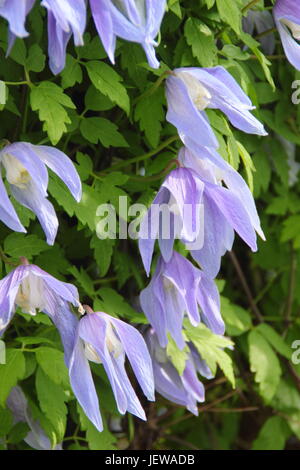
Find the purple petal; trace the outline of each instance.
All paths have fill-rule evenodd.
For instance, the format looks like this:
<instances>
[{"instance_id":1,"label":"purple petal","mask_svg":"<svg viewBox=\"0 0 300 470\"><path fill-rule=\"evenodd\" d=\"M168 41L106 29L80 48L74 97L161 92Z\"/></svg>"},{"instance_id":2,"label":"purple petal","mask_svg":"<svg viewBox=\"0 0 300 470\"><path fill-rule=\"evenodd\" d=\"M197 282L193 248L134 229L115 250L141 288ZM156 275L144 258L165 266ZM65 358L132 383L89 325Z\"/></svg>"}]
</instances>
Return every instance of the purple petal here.
<instances>
[{"instance_id":1,"label":"purple petal","mask_svg":"<svg viewBox=\"0 0 300 470\"><path fill-rule=\"evenodd\" d=\"M18 232L26 232L26 230L21 223L15 210L7 194L6 189L3 183L2 179L0 174L0 220L11 229Z\"/></svg>"},{"instance_id":2,"label":"purple petal","mask_svg":"<svg viewBox=\"0 0 300 470\"><path fill-rule=\"evenodd\" d=\"M133 389L127 377L124 367L125 356L123 352L117 359L109 351L106 344L108 323L106 314L99 313L89 314L81 319L79 326L79 331L80 337L94 348L102 362L111 384L119 412L123 415L127 410L145 420L145 414Z\"/></svg>"},{"instance_id":3,"label":"purple petal","mask_svg":"<svg viewBox=\"0 0 300 470\"><path fill-rule=\"evenodd\" d=\"M164 302L164 296L161 283L159 279L154 278L146 288L141 292L140 297L140 301L142 309L147 318L149 322L153 327L157 334L159 342L162 347L166 347L168 343L167 332L167 323L165 307Z\"/></svg>"},{"instance_id":4,"label":"purple petal","mask_svg":"<svg viewBox=\"0 0 300 470\"><path fill-rule=\"evenodd\" d=\"M66 60L66 51L67 45L71 37L71 32L65 32L60 26L49 9L48 14L48 44L49 66L53 74L56 75L64 69Z\"/></svg>"},{"instance_id":5,"label":"purple petal","mask_svg":"<svg viewBox=\"0 0 300 470\"><path fill-rule=\"evenodd\" d=\"M0 281L0 336L2 331L4 331L8 325L15 311L15 299L17 295L19 287L23 279L28 275L29 271L28 266L18 266L18 267L1 280Z\"/></svg>"},{"instance_id":6,"label":"purple petal","mask_svg":"<svg viewBox=\"0 0 300 470\"><path fill-rule=\"evenodd\" d=\"M35 213L42 227L47 239L47 243L50 245L53 245L55 240L58 228L58 220L53 206L40 191L39 186L32 180L27 184L26 189L22 189L14 185L10 185L12 194L18 202L26 207Z\"/></svg>"},{"instance_id":7,"label":"purple petal","mask_svg":"<svg viewBox=\"0 0 300 470\"><path fill-rule=\"evenodd\" d=\"M225 254L226 250L231 250L234 238L234 231L213 200L204 193L204 246L199 250L191 250L191 254L208 276L215 278L219 271L221 262L221 257Z\"/></svg>"},{"instance_id":8,"label":"purple petal","mask_svg":"<svg viewBox=\"0 0 300 470\"><path fill-rule=\"evenodd\" d=\"M69 366L70 382L74 393L85 413L98 430L100 433L103 429L103 425L99 408L99 402L88 361L86 358L83 345L81 340L77 332L77 336L73 353L71 357Z\"/></svg>"},{"instance_id":9,"label":"purple petal","mask_svg":"<svg viewBox=\"0 0 300 470\"><path fill-rule=\"evenodd\" d=\"M46 167L42 161L37 157L35 150L35 146L29 143L23 142L16 142L18 143L11 144L5 147L0 153L0 160L3 160L4 155L11 155L19 161L25 168L28 172L30 176L35 182L39 184L39 192L46 196L47 192L48 180L48 173Z\"/></svg>"},{"instance_id":10,"label":"purple petal","mask_svg":"<svg viewBox=\"0 0 300 470\"><path fill-rule=\"evenodd\" d=\"M86 7L85 0L76 0L76 2L69 0L43 0L40 4L52 13L56 21L59 25L62 30L67 33L72 32L74 36L74 41L75 45L83 45L83 34L85 29L86 21Z\"/></svg>"},{"instance_id":11,"label":"purple petal","mask_svg":"<svg viewBox=\"0 0 300 470\"><path fill-rule=\"evenodd\" d=\"M35 0L24 0L20 2L20 0L6 0L0 8L0 16L4 17L8 21L10 30L15 36L20 37L25 37L29 35L25 28L25 24L26 16L29 12L33 5Z\"/></svg>"},{"instance_id":12,"label":"purple petal","mask_svg":"<svg viewBox=\"0 0 300 470\"><path fill-rule=\"evenodd\" d=\"M204 112L198 110L195 106L189 94L187 87L180 78L172 75L170 75L166 81L166 93L168 104L168 110L166 119L177 128L181 138L184 140L188 137L197 144L199 145L218 148L219 144L213 132L206 116Z\"/></svg>"},{"instance_id":13,"label":"purple petal","mask_svg":"<svg viewBox=\"0 0 300 470\"><path fill-rule=\"evenodd\" d=\"M109 6L106 0L90 0L90 4L93 18L95 23L96 28L100 37L105 50L111 62L115 64L114 55L116 44L116 37L113 30L113 25Z\"/></svg>"},{"instance_id":14,"label":"purple petal","mask_svg":"<svg viewBox=\"0 0 300 470\"><path fill-rule=\"evenodd\" d=\"M158 237L159 231L160 222L159 215L159 206L162 204L166 204L169 200L170 196L169 192L163 187L161 187L149 209L143 218L140 225L139 238L139 249L142 259L145 270L148 276L149 275L155 242Z\"/></svg>"},{"instance_id":15,"label":"purple petal","mask_svg":"<svg viewBox=\"0 0 300 470\"><path fill-rule=\"evenodd\" d=\"M151 359L143 337L135 328L118 319L111 317L109 317L117 332L133 370L142 389L148 400L154 401L154 383Z\"/></svg>"},{"instance_id":16,"label":"purple petal","mask_svg":"<svg viewBox=\"0 0 300 470\"><path fill-rule=\"evenodd\" d=\"M36 153L43 162L45 164L64 182L77 202L79 202L81 198L82 192L81 181L73 163L67 155L61 151L53 147L47 146L35 146Z\"/></svg>"},{"instance_id":17,"label":"purple petal","mask_svg":"<svg viewBox=\"0 0 300 470\"><path fill-rule=\"evenodd\" d=\"M199 304L201 308L201 317L206 325L211 329L213 333L223 335L225 331L225 325L220 312L220 299L218 290L213 280L206 276L204 272L201 275L201 279L197 293L197 297Z\"/></svg>"},{"instance_id":18,"label":"purple petal","mask_svg":"<svg viewBox=\"0 0 300 470\"><path fill-rule=\"evenodd\" d=\"M179 168L172 171L165 180L162 186L168 189L176 202L179 213L183 223L181 236L185 241L190 242L195 241L197 234L197 220L199 216L200 205L202 201L202 196L204 188L204 185L201 181L190 169L184 168Z\"/></svg>"},{"instance_id":19,"label":"purple petal","mask_svg":"<svg viewBox=\"0 0 300 470\"><path fill-rule=\"evenodd\" d=\"M232 227L249 246L253 251L257 251L256 235L249 216L246 210L238 198L227 189L216 185L206 184L206 190L209 196L219 208L219 209Z\"/></svg>"}]
</instances>

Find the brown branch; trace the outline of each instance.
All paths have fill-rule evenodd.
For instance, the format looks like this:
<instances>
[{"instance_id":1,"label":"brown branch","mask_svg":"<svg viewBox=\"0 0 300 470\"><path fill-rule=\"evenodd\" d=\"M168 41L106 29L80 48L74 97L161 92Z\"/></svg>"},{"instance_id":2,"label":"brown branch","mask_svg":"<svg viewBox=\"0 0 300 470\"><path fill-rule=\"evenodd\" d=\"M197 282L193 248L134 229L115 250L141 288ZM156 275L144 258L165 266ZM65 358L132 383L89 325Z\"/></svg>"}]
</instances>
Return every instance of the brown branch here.
<instances>
[{"instance_id":1,"label":"brown branch","mask_svg":"<svg viewBox=\"0 0 300 470\"><path fill-rule=\"evenodd\" d=\"M243 272L239 262L234 252L230 250L229 255L234 266L238 276L241 284L247 297L249 304L249 306L259 322L261 323L264 321L262 316L254 300L252 293L245 276Z\"/></svg>"}]
</instances>

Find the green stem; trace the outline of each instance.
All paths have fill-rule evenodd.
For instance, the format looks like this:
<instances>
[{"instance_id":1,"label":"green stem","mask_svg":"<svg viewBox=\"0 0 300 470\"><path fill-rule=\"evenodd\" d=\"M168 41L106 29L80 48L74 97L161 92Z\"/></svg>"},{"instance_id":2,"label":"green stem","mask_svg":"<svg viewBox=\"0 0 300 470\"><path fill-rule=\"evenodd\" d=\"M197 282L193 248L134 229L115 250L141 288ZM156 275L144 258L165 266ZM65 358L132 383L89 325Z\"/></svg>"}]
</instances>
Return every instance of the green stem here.
<instances>
[{"instance_id":1,"label":"green stem","mask_svg":"<svg viewBox=\"0 0 300 470\"><path fill-rule=\"evenodd\" d=\"M178 162L175 160L171 160L163 171L158 174L151 176L148 177L140 176L129 175L130 179L143 182L150 182L155 181L160 179L164 176L171 170L174 165L177 165L178 167Z\"/></svg>"},{"instance_id":2,"label":"green stem","mask_svg":"<svg viewBox=\"0 0 300 470\"><path fill-rule=\"evenodd\" d=\"M242 12L243 14L248 10L250 9L257 4L260 0L254 0L250 1L247 5L244 5L246 6L242 8Z\"/></svg>"},{"instance_id":3,"label":"green stem","mask_svg":"<svg viewBox=\"0 0 300 470\"><path fill-rule=\"evenodd\" d=\"M111 166L111 167L106 170L100 173L104 174L108 172L112 172L120 169L121 168L128 166L133 163L145 160L155 155L175 141L179 140L179 136L177 135L169 138L161 144L156 149L139 156L126 160Z\"/></svg>"},{"instance_id":4,"label":"green stem","mask_svg":"<svg viewBox=\"0 0 300 470\"><path fill-rule=\"evenodd\" d=\"M5 81L4 83L8 86L16 86L25 85L29 85L28 81L21 81L17 82Z\"/></svg>"},{"instance_id":5,"label":"green stem","mask_svg":"<svg viewBox=\"0 0 300 470\"><path fill-rule=\"evenodd\" d=\"M151 87L142 94L136 98L133 102L134 105L142 99L150 96L158 89L161 84L167 77L169 75L173 72L169 71L165 71L154 83L152 87Z\"/></svg>"},{"instance_id":6,"label":"green stem","mask_svg":"<svg viewBox=\"0 0 300 470\"><path fill-rule=\"evenodd\" d=\"M256 35L255 39L259 39L268 35L272 33L277 31L277 28L275 27L273 27L261 33Z\"/></svg>"}]
</instances>

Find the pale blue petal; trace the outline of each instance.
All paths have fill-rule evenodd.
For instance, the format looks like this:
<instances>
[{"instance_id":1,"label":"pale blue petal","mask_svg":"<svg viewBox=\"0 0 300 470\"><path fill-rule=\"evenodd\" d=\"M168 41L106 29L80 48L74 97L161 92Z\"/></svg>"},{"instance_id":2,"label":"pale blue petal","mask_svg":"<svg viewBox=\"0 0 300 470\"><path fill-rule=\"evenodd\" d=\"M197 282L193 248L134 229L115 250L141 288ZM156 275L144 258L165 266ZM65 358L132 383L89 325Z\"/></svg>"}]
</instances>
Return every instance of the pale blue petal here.
<instances>
[{"instance_id":1,"label":"pale blue petal","mask_svg":"<svg viewBox=\"0 0 300 470\"><path fill-rule=\"evenodd\" d=\"M64 182L77 202L79 202L81 198L82 194L82 190L81 181L74 165L70 158L66 154L59 150L53 147L47 146L35 146L36 153L41 160Z\"/></svg>"}]
</instances>

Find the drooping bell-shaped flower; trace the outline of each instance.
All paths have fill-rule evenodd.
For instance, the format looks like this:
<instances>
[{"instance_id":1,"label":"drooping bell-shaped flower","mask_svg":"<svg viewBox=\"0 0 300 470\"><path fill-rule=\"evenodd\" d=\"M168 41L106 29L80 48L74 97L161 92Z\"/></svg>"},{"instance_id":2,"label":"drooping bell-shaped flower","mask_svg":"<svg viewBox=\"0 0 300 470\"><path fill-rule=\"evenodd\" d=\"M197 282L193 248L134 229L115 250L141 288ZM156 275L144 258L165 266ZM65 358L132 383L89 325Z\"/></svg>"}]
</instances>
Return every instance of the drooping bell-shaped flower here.
<instances>
[{"instance_id":1,"label":"drooping bell-shaped flower","mask_svg":"<svg viewBox=\"0 0 300 470\"><path fill-rule=\"evenodd\" d=\"M34 315L39 311L48 315L57 328L60 334L64 348L66 362L68 362L73 348L76 327L78 322L77 318L71 313L70 304L81 310L77 289L71 284L60 281L41 269L37 265L29 264L26 259L22 259L23 264L12 271L0 281L0 338L8 326L18 306L23 313Z\"/></svg>"},{"instance_id":2,"label":"drooping bell-shaped flower","mask_svg":"<svg viewBox=\"0 0 300 470\"><path fill-rule=\"evenodd\" d=\"M274 22L272 15L269 11L265 10L264 11L258 10L249 10L247 16L243 18L243 30L249 34L253 35L255 31L260 35L275 27ZM275 47L275 38L274 34L270 33L257 39L261 43L264 53L269 55L274 53Z\"/></svg>"},{"instance_id":3,"label":"drooping bell-shaped flower","mask_svg":"<svg viewBox=\"0 0 300 470\"><path fill-rule=\"evenodd\" d=\"M186 314L192 325L197 326L201 319L215 334L223 334L225 329L224 323L221 317L220 310L220 300L218 291L213 281L205 275L205 273L193 266L193 264L180 254L174 251L170 261L166 263L160 256L155 273L149 285L140 293L140 300L141 306L145 314L156 333L161 346L166 348L169 333L180 349L184 349L185 343L183 335L183 321Z\"/></svg>"},{"instance_id":4,"label":"drooping bell-shaped flower","mask_svg":"<svg viewBox=\"0 0 300 470\"><path fill-rule=\"evenodd\" d=\"M154 401L154 384L151 360L146 344L141 334L133 327L120 320L102 312L93 312L89 307L85 307L87 314L81 318L77 329L73 352L69 364L70 383L77 399L86 414L100 432L103 428L98 400L88 360L89 362L102 363L112 387L119 412L123 414L127 411L145 420L145 413L128 378L125 368L125 357L127 356L137 379L148 400Z\"/></svg>"},{"instance_id":5,"label":"drooping bell-shaped flower","mask_svg":"<svg viewBox=\"0 0 300 470\"><path fill-rule=\"evenodd\" d=\"M175 69L168 77L166 81L166 93L168 105L167 120L176 127L181 138L186 145L188 145L186 139L190 139L197 145L218 148L218 143L205 112L205 108L219 109L224 112L232 124L239 129L247 133L262 135L266 135L263 125L249 112L255 108L250 100L232 76L222 67L218 66L213 68L183 68Z\"/></svg>"},{"instance_id":6,"label":"drooping bell-shaped flower","mask_svg":"<svg viewBox=\"0 0 300 470\"><path fill-rule=\"evenodd\" d=\"M277 0L277 1L273 10L274 19L281 38L282 44L288 61L298 70L300 70L300 4L298 1L290 0Z\"/></svg>"},{"instance_id":7,"label":"drooping bell-shaped flower","mask_svg":"<svg viewBox=\"0 0 300 470\"><path fill-rule=\"evenodd\" d=\"M54 243L58 227L58 220L53 207L47 198L48 175L47 166L62 179L69 189L75 199L79 202L81 198L81 181L73 164L69 158L61 151L49 146L38 146L25 142L20 142L6 145L0 152L0 167L5 169L7 182L9 183L12 195L18 202L34 212L39 220L47 238L47 243L51 245ZM14 208L7 195L5 187L0 177L0 220L13 230L18 231L26 231L19 220Z\"/></svg>"},{"instance_id":8,"label":"drooping bell-shaped flower","mask_svg":"<svg viewBox=\"0 0 300 470\"><path fill-rule=\"evenodd\" d=\"M139 234L139 248L145 269L148 275L149 275L155 240L158 239L161 252L165 261L169 261L172 255L173 249L174 239L177 238L181 239L188 243L196 240L199 234L199 222L201 218L201 209L202 197L204 185L193 171L187 168L178 168L171 171L163 183L147 213L146 213L141 222Z\"/></svg>"},{"instance_id":9,"label":"drooping bell-shaped flower","mask_svg":"<svg viewBox=\"0 0 300 470\"><path fill-rule=\"evenodd\" d=\"M155 386L156 391L169 400L175 403L186 407L191 412L197 416L198 412L197 402L204 402L205 398L205 390L203 384L197 377L197 373L208 379L212 378L212 374L207 365L201 358L196 350L187 345L189 352L183 372L181 376L168 357L166 348L162 348L159 342L156 334L153 329L150 329L145 336L152 360L154 376Z\"/></svg>"},{"instance_id":10,"label":"drooping bell-shaped flower","mask_svg":"<svg viewBox=\"0 0 300 470\"><path fill-rule=\"evenodd\" d=\"M114 55L117 37L133 42L140 43L145 51L150 66L157 69L159 65L155 55L155 46L157 46L155 39L158 34L163 16L166 8L166 0L90 0L90 4L93 17L96 27L104 47L112 63L114 63Z\"/></svg>"},{"instance_id":11,"label":"drooping bell-shaped flower","mask_svg":"<svg viewBox=\"0 0 300 470\"><path fill-rule=\"evenodd\" d=\"M54 74L58 74L65 66L66 53L66 49L68 42L73 34L75 46L83 45L83 36L86 24L86 5L85 0L43 0L40 4L47 9L48 21L48 51L50 63L50 69Z\"/></svg>"},{"instance_id":12,"label":"drooping bell-shaped flower","mask_svg":"<svg viewBox=\"0 0 300 470\"><path fill-rule=\"evenodd\" d=\"M7 405L11 412L12 412L14 425L20 422L26 423L29 426L30 430L26 436L25 435L24 441L32 448L36 450L52 450L51 442L37 420L34 419L30 411L29 407L28 402L22 390L19 386L17 386L12 388L10 393L7 399ZM53 450L62 450L62 444L57 444Z\"/></svg>"},{"instance_id":13,"label":"drooping bell-shaped flower","mask_svg":"<svg viewBox=\"0 0 300 470\"><path fill-rule=\"evenodd\" d=\"M234 239L234 229L253 251L257 250L256 238L256 231L264 241L265 239L252 194L241 175L223 160L222 167L214 165L204 149L199 148L197 155L184 147L180 150L178 159L182 165L193 170L201 180L204 185L203 197L204 227L203 245L199 248L191 249L191 254L208 276L215 277L220 269L221 258L227 250L231 250Z\"/></svg>"},{"instance_id":14,"label":"drooping bell-shaped flower","mask_svg":"<svg viewBox=\"0 0 300 470\"><path fill-rule=\"evenodd\" d=\"M0 5L0 16L4 17L8 22L9 26L8 49L8 54L12 47L16 37L22 38L28 36L28 32L25 28L26 17L32 8L34 4L35 0L1 0Z\"/></svg>"}]
</instances>

